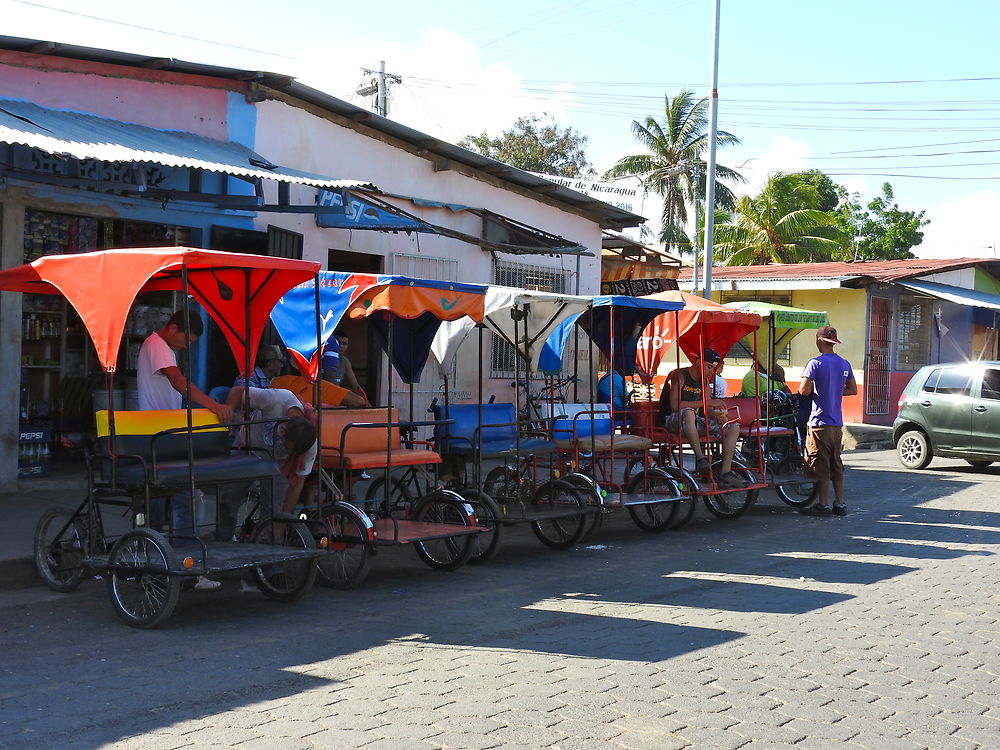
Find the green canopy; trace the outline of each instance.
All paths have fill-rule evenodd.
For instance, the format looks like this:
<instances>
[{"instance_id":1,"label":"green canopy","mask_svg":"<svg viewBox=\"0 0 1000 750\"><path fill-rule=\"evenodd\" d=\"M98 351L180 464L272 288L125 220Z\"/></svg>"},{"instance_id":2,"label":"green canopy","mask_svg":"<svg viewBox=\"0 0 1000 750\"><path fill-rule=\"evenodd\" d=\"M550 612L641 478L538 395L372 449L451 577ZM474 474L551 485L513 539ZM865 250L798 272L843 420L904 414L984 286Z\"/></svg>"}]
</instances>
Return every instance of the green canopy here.
<instances>
[{"instance_id":1,"label":"green canopy","mask_svg":"<svg viewBox=\"0 0 1000 750\"><path fill-rule=\"evenodd\" d=\"M803 330L818 328L829 323L825 312L807 310L754 300L728 303L726 306L760 315L764 321L757 338L757 348L761 353L757 358L764 362L768 372L772 371L778 353L797 335ZM754 356L754 343L753 336L747 336L737 344L750 356Z\"/></svg>"}]
</instances>

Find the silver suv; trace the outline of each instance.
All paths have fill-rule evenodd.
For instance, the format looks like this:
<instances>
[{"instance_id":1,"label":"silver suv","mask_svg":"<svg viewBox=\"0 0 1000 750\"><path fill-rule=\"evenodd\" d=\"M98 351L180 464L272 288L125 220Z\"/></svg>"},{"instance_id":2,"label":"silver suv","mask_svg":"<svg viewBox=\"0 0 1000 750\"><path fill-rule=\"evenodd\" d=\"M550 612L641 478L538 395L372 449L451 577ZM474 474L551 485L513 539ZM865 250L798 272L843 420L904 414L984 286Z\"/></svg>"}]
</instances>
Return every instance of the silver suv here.
<instances>
[{"instance_id":1,"label":"silver suv","mask_svg":"<svg viewBox=\"0 0 1000 750\"><path fill-rule=\"evenodd\" d=\"M985 468L1000 459L1000 361L977 361L929 365L917 371L900 396L898 415L893 424L893 438L901 465L911 469L922 469L928 466L934 456L964 459L974 467Z\"/></svg>"}]
</instances>

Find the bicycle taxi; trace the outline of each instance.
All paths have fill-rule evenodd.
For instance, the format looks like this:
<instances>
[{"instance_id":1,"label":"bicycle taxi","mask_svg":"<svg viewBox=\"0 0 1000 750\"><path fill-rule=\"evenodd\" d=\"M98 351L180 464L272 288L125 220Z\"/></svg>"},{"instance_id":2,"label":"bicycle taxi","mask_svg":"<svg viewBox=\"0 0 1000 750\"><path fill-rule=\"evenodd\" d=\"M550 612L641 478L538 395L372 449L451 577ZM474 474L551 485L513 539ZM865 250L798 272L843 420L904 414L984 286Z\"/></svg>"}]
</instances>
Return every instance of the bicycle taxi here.
<instances>
[{"instance_id":1,"label":"bicycle taxi","mask_svg":"<svg viewBox=\"0 0 1000 750\"><path fill-rule=\"evenodd\" d=\"M758 435L745 434L740 447L741 453L747 457L761 455L767 483L784 503L793 507L806 507L814 502L818 491L816 482L804 476L804 419L797 394L787 394L779 390L760 392L760 378L754 378L755 391L752 397L761 401L762 425L767 428ZM829 323L825 312L795 308L759 301L730 302L725 306L760 315L766 325L762 326L763 346L756 346L757 350L763 349L765 356L760 361L771 374L780 354L798 334L805 330L819 328ZM745 337L735 344L757 363L751 341Z\"/></svg>"},{"instance_id":2,"label":"bicycle taxi","mask_svg":"<svg viewBox=\"0 0 1000 750\"><path fill-rule=\"evenodd\" d=\"M658 532L670 527L678 508L689 496L690 478L681 469L655 463L649 455L654 443L649 437L628 428L634 415L627 410L617 409L613 398L609 404L595 404L593 382L590 403L556 404L551 407L555 417L552 428L556 444L566 464L575 470L567 476L605 513L625 509L635 524L644 531ZM562 323L547 340L542 357L544 369L559 368L567 342L577 326L591 341L589 369L594 374L593 347L606 357L612 370L629 376L634 370L640 333L654 318L681 310L684 301L654 299L615 295L594 297L589 310ZM584 535L592 533L600 525L602 516L598 513ZM630 473L629 466L639 467L638 471Z\"/></svg>"},{"instance_id":3,"label":"bicycle taxi","mask_svg":"<svg viewBox=\"0 0 1000 750\"><path fill-rule=\"evenodd\" d=\"M666 350L675 344L675 370L681 367L681 352L691 360L709 347L725 357L735 342L749 336L755 341L755 333L762 323L759 315L734 309L686 292L666 291L642 298L683 303L684 309L655 318L643 332L638 355L638 368L642 377L651 380L664 358ZM652 440L659 448L657 466L682 475L684 484L692 500L701 499L712 514L722 519L736 519L753 506L760 489L765 487L760 456L733 456L732 471L747 483L743 488L725 487L718 480L722 449L718 439L711 435L707 423L699 441L708 460L708 470L700 476L691 466L695 454L687 455L684 447L690 447L684 435L671 432L659 424L659 402L653 400L635 404L636 419L631 430ZM726 413L720 421L722 430L733 424L738 424L743 438L759 438L769 428L761 423L759 403L756 399L745 400L727 399ZM672 528L680 528L693 518L696 503L692 501L678 512ZM707 389L703 393L701 409L708 414Z\"/></svg>"},{"instance_id":4,"label":"bicycle taxi","mask_svg":"<svg viewBox=\"0 0 1000 750\"><path fill-rule=\"evenodd\" d=\"M307 518L320 518L329 525L331 553L318 559L319 581L327 586L344 589L356 587L364 580L378 545L410 545L429 567L452 571L465 563L473 552L474 537L489 531L478 522L474 508L460 495L443 487L435 474L442 457L428 441L416 439L417 431L441 428L443 420L414 420L414 385L420 380L434 336L442 322L467 319L475 323L482 319L485 286L383 275L320 272L317 285L311 280L288 292L275 308L271 319L301 371L317 383L322 380L322 350L343 318L366 319L387 358L386 379L387 404L383 407L348 409L319 408L320 455L319 472L320 497L318 506L302 509ZM392 371L408 386L410 418L402 419L392 400ZM363 470L375 474L363 499L352 496L357 477ZM319 344L305 331L302 323L318 310L321 321ZM420 477L419 489L414 495L398 473Z\"/></svg>"},{"instance_id":5,"label":"bicycle taxi","mask_svg":"<svg viewBox=\"0 0 1000 750\"><path fill-rule=\"evenodd\" d=\"M200 527L162 532L149 526L153 504L184 492L195 519L195 488L220 488L231 482L251 480L272 481L280 468L273 458L231 450L230 425L220 425L211 410L189 408L163 412L115 411L112 398L116 366L127 315L139 292L180 291L187 307L193 297L219 325L241 369L248 372L272 304L291 287L315 276L318 263L215 251L174 247L166 248L124 249L42 257L32 263L0 272L0 290L63 295L74 308L90 336L105 375L109 409L96 414L100 448L87 461L87 495L75 511L51 510L42 516L36 529L34 554L37 570L50 589L66 592L75 589L88 569L101 573L117 614L131 627L153 628L170 616L178 600L182 578L246 569L262 592L278 600L297 600L311 585L315 576L314 558L322 553L324 534L299 523L280 524L264 519L252 530L250 543L204 541ZM105 522L115 510L126 517L128 529L120 534L107 532Z\"/></svg>"},{"instance_id":6,"label":"bicycle taxi","mask_svg":"<svg viewBox=\"0 0 1000 750\"><path fill-rule=\"evenodd\" d=\"M551 435L552 417L541 418L522 403L522 391L530 395L531 377L537 373L543 344L554 329L590 307L590 297L533 291L492 285L486 289L484 319L478 327L468 318L442 325L431 347L445 383L443 402L432 405L436 417L446 420L435 441L456 475L456 490L474 505L478 520L490 528L489 534L477 538L472 561L481 563L496 554L503 527L527 522L540 542L558 550L574 546L587 528L587 516L599 512L599 507L589 502L589 492L579 490L579 482L588 483L587 478L563 471L555 462L557 446ZM516 386L513 402L484 402L483 337L488 331L507 346ZM469 340L473 329L477 329L478 397L475 403L451 403L447 386L449 374L460 351L464 354L463 361L470 361Z\"/></svg>"}]
</instances>

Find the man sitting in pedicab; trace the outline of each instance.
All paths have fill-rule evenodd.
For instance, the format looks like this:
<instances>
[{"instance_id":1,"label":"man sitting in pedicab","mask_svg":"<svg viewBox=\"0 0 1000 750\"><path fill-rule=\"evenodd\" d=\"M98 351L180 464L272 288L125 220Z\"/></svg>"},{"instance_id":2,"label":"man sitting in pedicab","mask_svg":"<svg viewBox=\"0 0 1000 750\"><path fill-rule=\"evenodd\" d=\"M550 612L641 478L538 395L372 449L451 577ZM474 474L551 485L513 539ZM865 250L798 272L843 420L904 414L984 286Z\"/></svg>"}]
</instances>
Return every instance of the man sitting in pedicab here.
<instances>
[{"instance_id":1,"label":"man sitting in pedicab","mask_svg":"<svg viewBox=\"0 0 1000 750\"><path fill-rule=\"evenodd\" d=\"M717 366L723 359L715 349L705 348L700 356L695 355L689 367L676 369L667 376L660 399L660 416L667 431L675 435L682 435L691 446L696 458L696 472L700 475L708 474L710 466L702 445L707 428L710 437L722 443L721 473L717 480L720 486L735 489L747 486L751 483L732 471L732 462L739 435L739 424L734 422L722 427L725 416L726 402L711 395ZM702 400L707 383L709 390L707 400ZM710 413L706 416L701 409L704 402Z\"/></svg>"}]
</instances>

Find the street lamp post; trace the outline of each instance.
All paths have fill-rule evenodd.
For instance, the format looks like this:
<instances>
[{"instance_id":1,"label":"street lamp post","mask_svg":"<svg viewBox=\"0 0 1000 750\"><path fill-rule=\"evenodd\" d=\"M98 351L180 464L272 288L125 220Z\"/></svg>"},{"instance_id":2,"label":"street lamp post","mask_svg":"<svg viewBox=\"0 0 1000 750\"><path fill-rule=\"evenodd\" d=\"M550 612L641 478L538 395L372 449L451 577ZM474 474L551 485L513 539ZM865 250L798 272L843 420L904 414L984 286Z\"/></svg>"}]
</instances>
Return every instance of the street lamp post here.
<instances>
[{"instance_id":1,"label":"street lamp post","mask_svg":"<svg viewBox=\"0 0 1000 750\"><path fill-rule=\"evenodd\" d=\"M718 61L720 8L721 0L715 0L713 7L713 31L714 41L713 46L711 96L709 103L709 117L710 121L706 184L704 274L704 289L703 296L707 299L711 299L712 285L712 260L714 241L716 158L718 107Z\"/></svg>"}]
</instances>

